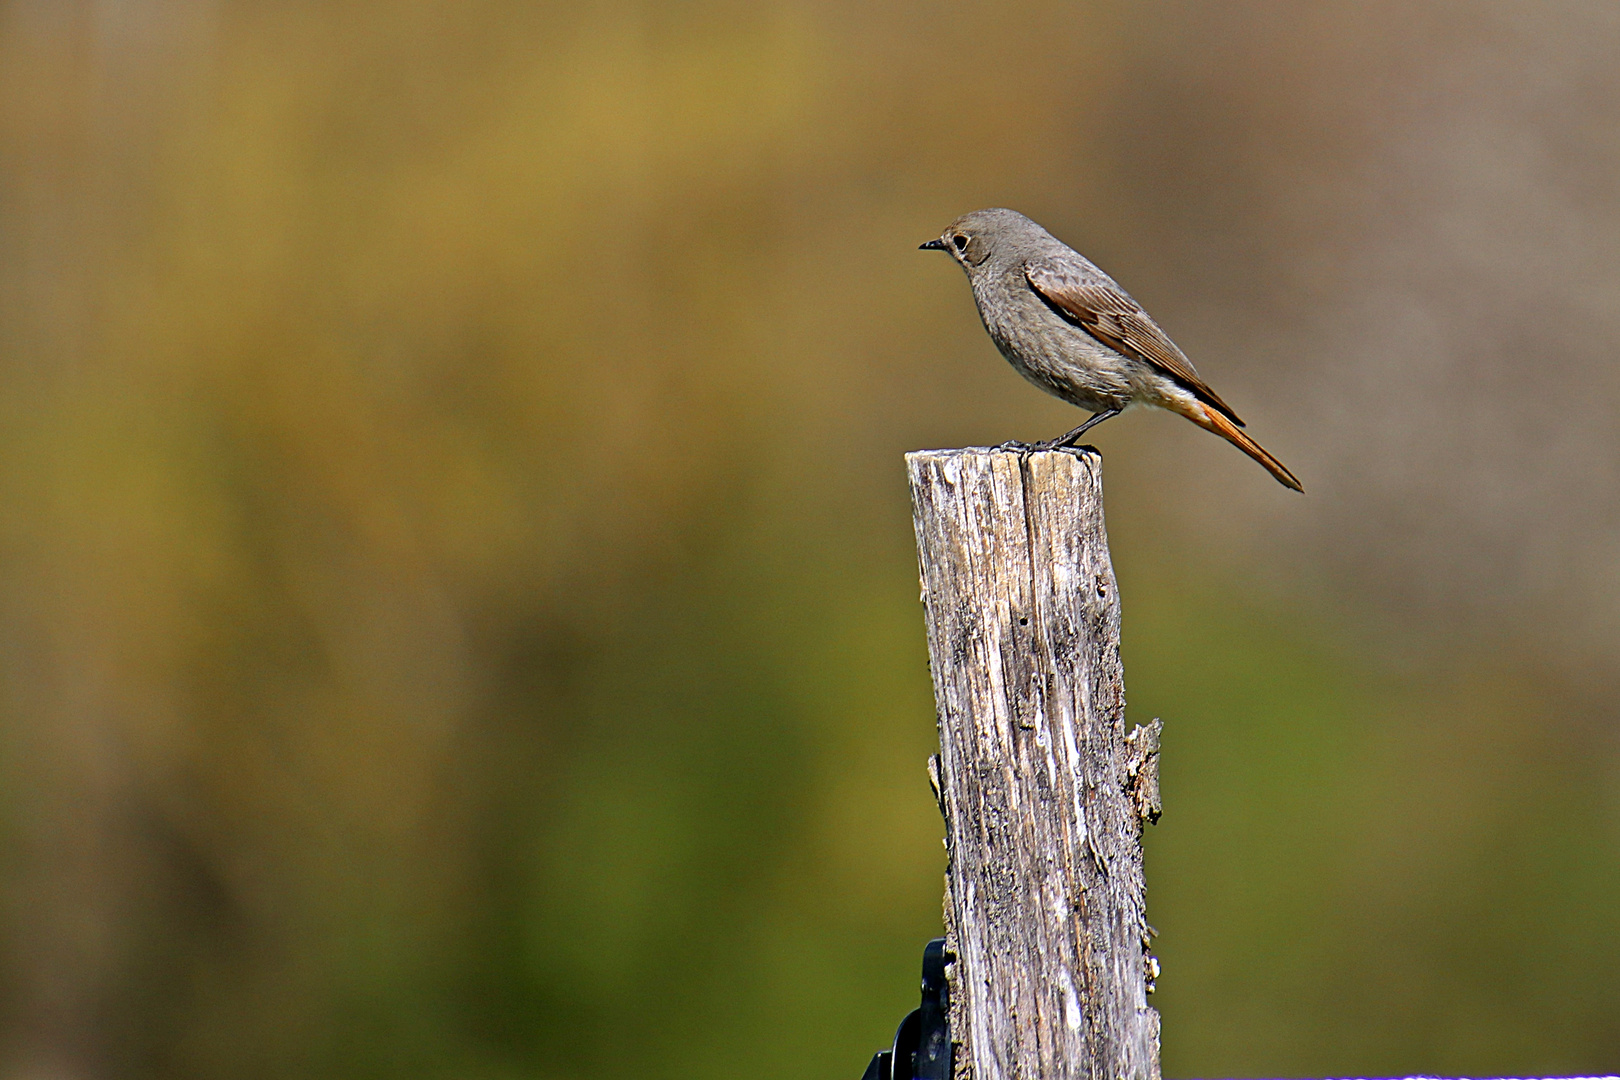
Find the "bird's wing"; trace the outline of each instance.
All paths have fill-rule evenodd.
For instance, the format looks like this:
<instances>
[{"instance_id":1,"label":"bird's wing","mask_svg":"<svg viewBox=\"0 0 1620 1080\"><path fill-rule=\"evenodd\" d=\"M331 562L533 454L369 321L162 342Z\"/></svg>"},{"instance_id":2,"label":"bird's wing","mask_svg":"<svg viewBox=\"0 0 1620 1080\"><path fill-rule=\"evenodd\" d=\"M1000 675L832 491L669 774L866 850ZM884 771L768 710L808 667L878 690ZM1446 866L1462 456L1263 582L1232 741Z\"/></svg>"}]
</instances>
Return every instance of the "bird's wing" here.
<instances>
[{"instance_id":1,"label":"bird's wing","mask_svg":"<svg viewBox=\"0 0 1620 1080\"><path fill-rule=\"evenodd\" d=\"M1033 290L1062 316L1105 345L1123 355L1151 365L1230 418L1239 427L1244 423L1198 375L1185 355L1132 298L1109 282L1089 280L1051 260L1036 260L1025 265L1025 276Z\"/></svg>"}]
</instances>

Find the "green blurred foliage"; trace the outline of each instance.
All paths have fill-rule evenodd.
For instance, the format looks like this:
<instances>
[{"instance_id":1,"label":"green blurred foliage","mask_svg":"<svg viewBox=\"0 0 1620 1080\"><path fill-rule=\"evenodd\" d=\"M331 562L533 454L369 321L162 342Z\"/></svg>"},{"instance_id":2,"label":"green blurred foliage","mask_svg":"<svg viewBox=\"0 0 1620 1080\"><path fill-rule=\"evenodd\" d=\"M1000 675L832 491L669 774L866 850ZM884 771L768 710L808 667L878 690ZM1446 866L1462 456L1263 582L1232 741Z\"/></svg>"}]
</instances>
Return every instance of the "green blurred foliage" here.
<instances>
[{"instance_id":1,"label":"green blurred foliage","mask_svg":"<svg viewBox=\"0 0 1620 1080\"><path fill-rule=\"evenodd\" d=\"M935 740L900 452L1053 433L1071 418L1009 375L981 336L960 281L912 249L961 210L1010 201L1152 277L1140 243L1240 198L1133 180L1151 154L1113 139L1142 70L1179 16L1164 7L1142 28L1128 5L318 3L9 4L0 36L0 665L5 794L0 1067L10 1076L854 1077L913 1001L920 945L937 931L944 855L922 765ZM1603 705L1542 659L1458 646L1413 666L1351 593L1265 573L1190 528L1154 481L1204 436L1141 417L1106 436L1133 718L1165 717L1165 820L1149 840L1150 914L1161 933L1166 1070L1170 1075L1615 1069L1620 816ZM1235 456L1221 482L1268 484ZM1227 150L1210 135L1203 167L1220 174ZM1240 103L1258 75L1230 72Z\"/></svg>"},{"instance_id":2,"label":"green blurred foliage","mask_svg":"<svg viewBox=\"0 0 1620 1080\"><path fill-rule=\"evenodd\" d=\"M1544 666L1523 657L1440 657L1415 670L1359 658L1340 620L1291 603L1266 605L1165 559L1125 559L1114 537L1126 609L1124 655L1135 712L1167 715L1161 770L1167 813L1147 839L1149 905L1166 968L1155 1002L1164 1014L1166 1070L1209 1075L1585 1075L1613 1068L1620 989L1609 975L1620 956L1620 869L1611 731Z\"/></svg>"}]
</instances>

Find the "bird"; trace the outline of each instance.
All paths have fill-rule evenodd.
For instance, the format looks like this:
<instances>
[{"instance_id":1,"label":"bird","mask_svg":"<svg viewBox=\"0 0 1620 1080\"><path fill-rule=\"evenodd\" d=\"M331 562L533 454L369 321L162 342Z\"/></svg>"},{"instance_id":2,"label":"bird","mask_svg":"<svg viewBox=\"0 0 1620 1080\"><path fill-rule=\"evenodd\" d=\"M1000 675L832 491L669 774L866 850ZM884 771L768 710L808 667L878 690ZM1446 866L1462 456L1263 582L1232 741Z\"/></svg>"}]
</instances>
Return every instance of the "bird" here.
<instances>
[{"instance_id":1,"label":"bird","mask_svg":"<svg viewBox=\"0 0 1620 1080\"><path fill-rule=\"evenodd\" d=\"M1010 442L1004 448L1048 450L1071 446L1092 427L1136 405L1151 405L1174 412L1229 441L1264 467L1283 486L1303 493L1303 485L1290 470L1243 431L1244 422L1198 374L1184 353L1129 294L1093 263L1023 214L1003 207L972 211L952 222L939 237L921 244L919 249L947 251L966 272L981 319L995 345L1011 366L1038 388L1092 413L1086 421L1062 436L1030 447Z\"/></svg>"}]
</instances>

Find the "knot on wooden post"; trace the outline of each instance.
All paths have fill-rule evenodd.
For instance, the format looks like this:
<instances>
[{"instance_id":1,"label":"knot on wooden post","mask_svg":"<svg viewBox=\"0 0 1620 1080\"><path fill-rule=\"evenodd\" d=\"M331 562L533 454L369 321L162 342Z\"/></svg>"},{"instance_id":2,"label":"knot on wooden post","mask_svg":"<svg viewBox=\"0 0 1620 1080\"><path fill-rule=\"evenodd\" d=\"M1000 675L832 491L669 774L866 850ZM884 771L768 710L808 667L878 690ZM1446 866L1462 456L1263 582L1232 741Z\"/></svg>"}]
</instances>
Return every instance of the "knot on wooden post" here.
<instances>
[{"instance_id":1,"label":"knot on wooden post","mask_svg":"<svg viewBox=\"0 0 1620 1080\"><path fill-rule=\"evenodd\" d=\"M1142 820L1157 816L1157 722L1126 737L1119 643L1119 603L1104 529L1100 455L1089 449L1017 454L977 448L907 454L941 742L940 757L930 770L946 821L948 864L945 922L952 967L951 1030L959 1042L956 1075L981 1080L1158 1080L1158 1016L1146 1003L1149 978L1141 848Z\"/></svg>"},{"instance_id":2,"label":"knot on wooden post","mask_svg":"<svg viewBox=\"0 0 1620 1080\"><path fill-rule=\"evenodd\" d=\"M1136 726L1125 738L1127 749L1126 773L1130 782L1129 789L1140 817L1155 824L1163 812L1158 783L1158 762L1162 722L1156 718L1146 726Z\"/></svg>"}]
</instances>

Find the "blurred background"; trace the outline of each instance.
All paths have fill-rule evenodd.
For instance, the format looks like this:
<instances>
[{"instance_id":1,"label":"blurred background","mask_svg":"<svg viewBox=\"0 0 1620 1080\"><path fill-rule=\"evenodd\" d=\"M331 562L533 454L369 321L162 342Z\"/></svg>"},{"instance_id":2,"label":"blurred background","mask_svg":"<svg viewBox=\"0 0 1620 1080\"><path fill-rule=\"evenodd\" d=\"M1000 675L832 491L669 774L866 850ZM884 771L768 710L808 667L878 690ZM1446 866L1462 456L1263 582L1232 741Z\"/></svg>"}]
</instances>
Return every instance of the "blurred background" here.
<instances>
[{"instance_id":1,"label":"blurred background","mask_svg":"<svg viewBox=\"0 0 1620 1080\"><path fill-rule=\"evenodd\" d=\"M1135 413L1101 427L1132 723L1164 717L1163 820L1148 836L1149 916L1158 929L1167 1076L1531 1075L1620 1069L1620 8L1608 2L1026 3L0 0L0 1077L855 1078L915 1000L921 945L938 931L943 850L923 763L936 743L902 452L1050 437L1078 418L1013 375L981 331L960 271L915 247L969 208L1016 206L1098 261L1138 297L1309 490L1296 497L1232 448L1170 415Z\"/></svg>"}]
</instances>

